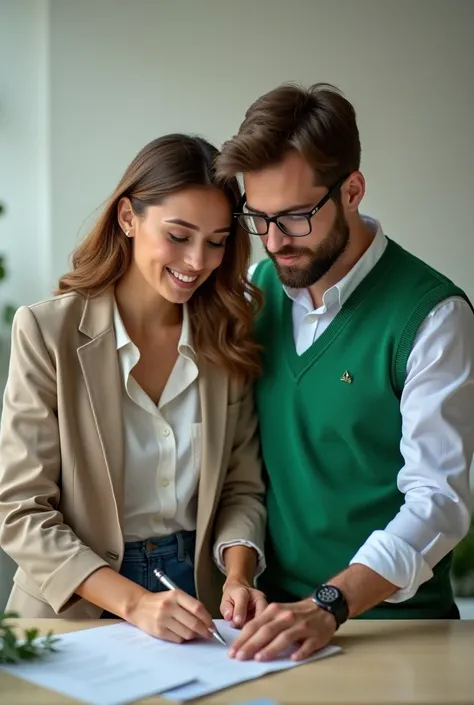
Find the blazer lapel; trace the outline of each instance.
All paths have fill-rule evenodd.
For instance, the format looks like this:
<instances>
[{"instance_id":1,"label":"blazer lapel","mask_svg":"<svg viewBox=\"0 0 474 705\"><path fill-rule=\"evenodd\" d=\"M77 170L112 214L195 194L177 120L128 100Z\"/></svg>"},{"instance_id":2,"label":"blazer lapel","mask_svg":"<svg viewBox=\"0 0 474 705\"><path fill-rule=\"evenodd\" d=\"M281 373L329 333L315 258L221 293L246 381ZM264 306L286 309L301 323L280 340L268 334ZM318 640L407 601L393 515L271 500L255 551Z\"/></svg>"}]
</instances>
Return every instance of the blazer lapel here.
<instances>
[{"instance_id":1,"label":"blazer lapel","mask_svg":"<svg viewBox=\"0 0 474 705\"><path fill-rule=\"evenodd\" d=\"M123 505L123 453L122 404L122 389L113 323L113 296L110 291L102 296L87 300L79 330L91 339L77 350L84 378L98 435L116 504L119 522L121 523L121 509Z\"/></svg>"},{"instance_id":2,"label":"blazer lapel","mask_svg":"<svg viewBox=\"0 0 474 705\"><path fill-rule=\"evenodd\" d=\"M197 551L199 550L214 509L220 477L226 426L226 410L228 402L228 388L226 375L204 363L200 363L199 385L202 423L202 459L198 498Z\"/></svg>"}]
</instances>

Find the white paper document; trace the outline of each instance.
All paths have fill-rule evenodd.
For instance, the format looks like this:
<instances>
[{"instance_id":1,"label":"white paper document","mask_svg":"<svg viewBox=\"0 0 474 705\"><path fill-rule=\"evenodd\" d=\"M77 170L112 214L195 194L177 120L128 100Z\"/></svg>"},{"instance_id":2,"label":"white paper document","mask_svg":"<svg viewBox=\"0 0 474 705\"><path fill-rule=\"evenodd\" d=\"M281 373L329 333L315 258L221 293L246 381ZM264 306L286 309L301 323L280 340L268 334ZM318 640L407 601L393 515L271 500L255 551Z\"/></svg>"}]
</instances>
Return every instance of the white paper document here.
<instances>
[{"instance_id":1,"label":"white paper document","mask_svg":"<svg viewBox=\"0 0 474 705\"><path fill-rule=\"evenodd\" d=\"M294 662L290 659L280 659L275 661L262 663L254 661L239 661L229 658L226 649L213 640L208 642L191 642L181 645L170 645L170 651L175 651L186 662L197 666L198 674L197 680L186 685L161 693L162 696L175 701L182 701L194 699L231 686L274 672L293 668L308 662L331 656L341 651L341 647L330 645L319 651L309 659L303 662ZM216 626L228 645L232 644L239 635L240 631L232 628L223 620L215 620Z\"/></svg>"},{"instance_id":2,"label":"white paper document","mask_svg":"<svg viewBox=\"0 0 474 705\"><path fill-rule=\"evenodd\" d=\"M58 635L57 652L46 654L38 660L0 667L16 676L91 705L123 705L156 694L194 678L194 672L189 679L185 668L177 669L175 657L168 657L165 649L157 659L153 646L165 644L128 625L119 624L106 627L100 627Z\"/></svg>"},{"instance_id":3,"label":"white paper document","mask_svg":"<svg viewBox=\"0 0 474 705\"><path fill-rule=\"evenodd\" d=\"M33 662L2 667L14 675L92 705L124 705L155 694L161 694L171 700L189 700L276 671L301 665L286 658L267 663L252 661L241 662L228 657L228 649L214 640L198 640L178 645L151 637L127 623L94 628L58 636L57 652ZM237 638L239 631L233 629L223 620L216 620L216 625L229 646ZM340 647L328 646L309 660L324 658L340 651Z\"/></svg>"}]
</instances>

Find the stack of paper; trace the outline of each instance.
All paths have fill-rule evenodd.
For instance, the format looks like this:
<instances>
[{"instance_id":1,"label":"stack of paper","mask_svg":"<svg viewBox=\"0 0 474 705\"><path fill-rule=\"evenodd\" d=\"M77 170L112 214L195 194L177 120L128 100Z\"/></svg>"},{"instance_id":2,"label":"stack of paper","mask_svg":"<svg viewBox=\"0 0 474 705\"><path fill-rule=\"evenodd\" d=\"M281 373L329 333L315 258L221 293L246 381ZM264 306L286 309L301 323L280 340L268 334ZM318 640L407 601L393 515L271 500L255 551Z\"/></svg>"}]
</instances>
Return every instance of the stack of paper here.
<instances>
[{"instance_id":1,"label":"stack of paper","mask_svg":"<svg viewBox=\"0 0 474 705\"><path fill-rule=\"evenodd\" d=\"M58 652L46 655L36 662L3 666L4 669L19 677L93 705L123 705L159 693L172 700L189 700L276 671L301 665L286 659L265 663L251 661L241 662L229 658L226 648L215 641L198 640L179 645L155 639L126 623L94 628L59 636ZM216 625L229 646L240 632L231 628L222 620L217 620ZM329 646L317 653L310 661L340 652L340 647Z\"/></svg>"},{"instance_id":2,"label":"stack of paper","mask_svg":"<svg viewBox=\"0 0 474 705\"><path fill-rule=\"evenodd\" d=\"M289 659L280 659L276 661L261 663L254 661L246 661L242 662L228 657L227 650L214 640L207 642L191 642L181 645L169 645L167 651L175 653L181 659L186 659L186 663L193 663L199 671L196 680L184 686L163 692L163 696L176 701L184 701L204 696L216 691L277 671L293 668L304 663L330 656L340 651L340 647L334 646L329 646L319 651L311 658L304 662L294 662ZM231 628L224 620L216 620L216 624L221 634L229 646L239 636L239 631Z\"/></svg>"}]
</instances>

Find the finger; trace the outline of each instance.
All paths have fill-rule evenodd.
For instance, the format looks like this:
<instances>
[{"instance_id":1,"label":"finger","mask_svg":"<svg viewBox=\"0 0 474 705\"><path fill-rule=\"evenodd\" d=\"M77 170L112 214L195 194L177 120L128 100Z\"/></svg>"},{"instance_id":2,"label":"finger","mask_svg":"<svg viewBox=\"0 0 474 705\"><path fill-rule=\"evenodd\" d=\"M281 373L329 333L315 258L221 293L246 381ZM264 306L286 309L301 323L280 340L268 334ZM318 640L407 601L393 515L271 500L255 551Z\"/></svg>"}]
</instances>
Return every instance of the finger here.
<instances>
[{"instance_id":1,"label":"finger","mask_svg":"<svg viewBox=\"0 0 474 705\"><path fill-rule=\"evenodd\" d=\"M245 625L242 631L238 637L233 643L229 651L229 656L234 657L244 646L258 631L265 623L260 620L252 620Z\"/></svg>"},{"instance_id":2,"label":"finger","mask_svg":"<svg viewBox=\"0 0 474 705\"><path fill-rule=\"evenodd\" d=\"M222 599L220 607L220 611L225 620L230 622L233 617L233 611L234 607L233 602L229 595L225 595Z\"/></svg>"},{"instance_id":3,"label":"finger","mask_svg":"<svg viewBox=\"0 0 474 705\"><path fill-rule=\"evenodd\" d=\"M267 607L268 605L266 598L263 595L257 598L256 598L254 603L255 607L254 606L255 614L255 618L259 618L263 613Z\"/></svg>"},{"instance_id":4,"label":"finger","mask_svg":"<svg viewBox=\"0 0 474 705\"><path fill-rule=\"evenodd\" d=\"M177 602L179 606L196 618L205 631L214 628L212 618L202 603L188 594L181 591L174 591L177 595Z\"/></svg>"},{"instance_id":5,"label":"finger","mask_svg":"<svg viewBox=\"0 0 474 705\"><path fill-rule=\"evenodd\" d=\"M255 660L260 661L270 661L283 656L288 657L292 651L296 650L307 634L307 628L300 624L297 624L283 630L270 642L262 649L255 654Z\"/></svg>"},{"instance_id":6,"label":"finger","mask_svg":"<svg viewBox=\"0 0 474 705\"><path fill-rule=\"evenodd\" d=\"M267 601L264 595L258 592L253 591L249 596L246 615L244 620L240 626L242 627L253 619L258 619L264 612L268 605Z\"/></svg>"},{"instance_id":7,"label":"finger","mask_svg":"<svg viewBox=\"0 0 474 705\"><path fill-rule=\"evenodd\" d=\"M211 619L211 626L207 626L207 623L205 624L193 614L180 605L176 605L175 609L171 612L170 617L182 625L182 629L179 633L187 640L189 640L200 636L207 639L212 638L211 631L209 630L215 628Z\"/></svg>"},{"instance_id":8,"label":"finger","mask_svg":"<svg viewBox=\"0 0 474 705\"><path fill-rule=\"evenodd\" d=\"M310 638L305 640L297 650L292 654L291 659L294 661L301 661L310 657L323 646L320 640L314 638Z\"/></svg>"},{"instance_id":9,"label":"finger","mask_svg":"<svg viewBox=\"0 0 474 705\"><path fill-rule=\"evenodd\" d=\"M164 627L160 627L154 635L160 639L176 643L183 643L183 638L181 637L173 631Z\"/></svg>"},{"instance_id":10,"label":"finger","mask_svg":"<svg viewBox=\"0 0 474 705\"><path fill-rule=\"evenodd\" d=\"M237 588L232 591L232 597L234 604L233 616L232 620L234 625L238 627L244 624L246 620L249 598L249 591L243 587L241 588Z\"/></svg>"},{"instance_id":11,"label":"finger","mask_svg":"<svg viewBox=\"0 0 474 705\"><path fill-rule=\"evenodd\" d=\"M199 635L193 630L186 626L180 619L170 616L166 622L166 628L171 632L178 637L181 643L184 641L190 641L196 638Z\"/></svg>"},{"instance_id":12,"label":"finger","mask_svg":"<svg viewBox=\"0 0 474 705\"><path fill-rule=\"evenodd\" d=\"M253 619L246 624L238 638L234 642L229 652L229 656L233 657L248 641L260 628L271 622L276 620L282 612L282 606L276 603L272 603L265 608L258 618Z\"/></svg>"},{"instance_id":13,"label":"finger","mask_svg":"<svg viewBox=\"0 0 474 705\"><path fill-rule=\"evenodd\" d=\"M275 640L278 635L293 626L295 618L291 611L283 611L277 618L270 622L263 625L241 646L237 649L236 658L239 660L245 660L253 658ZM250 622L247 626L250 627L254 622Z\"/></svg>"}]
</instances>

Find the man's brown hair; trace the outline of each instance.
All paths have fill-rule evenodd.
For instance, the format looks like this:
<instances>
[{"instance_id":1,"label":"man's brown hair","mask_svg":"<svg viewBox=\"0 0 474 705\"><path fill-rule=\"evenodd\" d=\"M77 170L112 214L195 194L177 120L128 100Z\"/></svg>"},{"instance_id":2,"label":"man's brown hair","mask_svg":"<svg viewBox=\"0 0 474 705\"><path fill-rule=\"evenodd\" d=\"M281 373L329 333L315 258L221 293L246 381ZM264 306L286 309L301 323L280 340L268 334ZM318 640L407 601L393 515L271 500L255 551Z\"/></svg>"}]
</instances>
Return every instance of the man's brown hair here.
<instances>
[{"instance_id":1,"label":"man's brown hair","mask_svg":"<svg viewBox=\"0 0 474 705\"><path fill-rule=\"evenodd\" d=\"M239 173L255 172L279 163L290 150L295 149L302 155L314 170L317 183L330 188L341 178L359 169L361 148L354 107L335 86L325 83L316 83L307 89L295 84L284 84L258 98L249 108L241 125L238 134L224 144L217 162L218 175L227 179Z\"/></svg>"}]
</instances>

